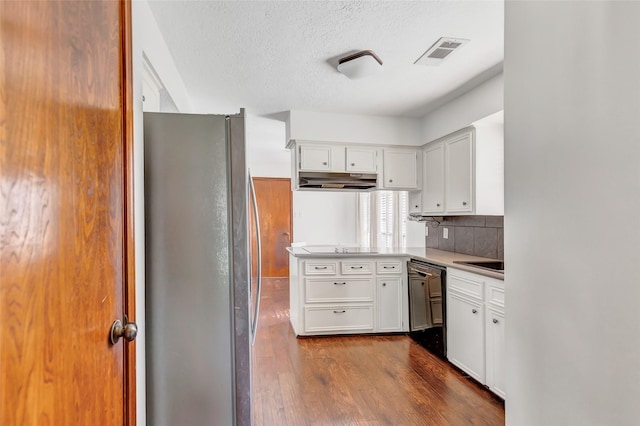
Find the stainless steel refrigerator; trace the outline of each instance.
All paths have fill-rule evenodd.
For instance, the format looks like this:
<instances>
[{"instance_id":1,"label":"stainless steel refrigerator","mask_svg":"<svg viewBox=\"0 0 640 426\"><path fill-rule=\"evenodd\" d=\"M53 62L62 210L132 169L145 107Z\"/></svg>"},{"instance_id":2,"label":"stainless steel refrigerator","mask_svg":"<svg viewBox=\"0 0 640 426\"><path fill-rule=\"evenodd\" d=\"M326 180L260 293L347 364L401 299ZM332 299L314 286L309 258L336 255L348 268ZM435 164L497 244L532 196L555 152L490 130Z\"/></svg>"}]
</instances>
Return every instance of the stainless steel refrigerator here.
<instances>
[{"instance_id":1,"label":"stainless steel refrigerator","mask_svg":"<svg viewBox=\"0 0 640 426\"><path fill-rule=\"evenodd\" d=\"M259 247L257 225L257 212L250 214L248 208L256 207L245 162L244 110L236 116L163 113L144 113L146 273L146 309L147 413L148 425L251 425L251 345L255 336L259 295L259 278L251 280L250 246ZM253 217L256 224L248 224Z\"/></svg>"}]
</instances>

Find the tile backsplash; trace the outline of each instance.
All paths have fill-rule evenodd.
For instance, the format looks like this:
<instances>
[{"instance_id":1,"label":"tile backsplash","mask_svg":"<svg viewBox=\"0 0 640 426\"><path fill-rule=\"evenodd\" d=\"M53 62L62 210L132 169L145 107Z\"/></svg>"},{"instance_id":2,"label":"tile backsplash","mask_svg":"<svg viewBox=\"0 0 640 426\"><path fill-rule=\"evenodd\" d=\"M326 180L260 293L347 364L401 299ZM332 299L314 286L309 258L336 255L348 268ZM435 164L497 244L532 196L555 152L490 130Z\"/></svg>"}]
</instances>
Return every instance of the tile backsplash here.
<instances>
[{"instance_id":1,"label":"tile backsplash","mask_svg":"<svg viewBox=\"0 0 640 426\"><path fill-rule=\"evenodd\" d=\"M441 218L440 224L435 227L436 222L426 222L425 226L429 227L426 239L426 247L491 258L504 259L504 224L503 216L450 216ZM444 229L448 229L448 238L443 238Z\"/></svg>"}]
</instances>

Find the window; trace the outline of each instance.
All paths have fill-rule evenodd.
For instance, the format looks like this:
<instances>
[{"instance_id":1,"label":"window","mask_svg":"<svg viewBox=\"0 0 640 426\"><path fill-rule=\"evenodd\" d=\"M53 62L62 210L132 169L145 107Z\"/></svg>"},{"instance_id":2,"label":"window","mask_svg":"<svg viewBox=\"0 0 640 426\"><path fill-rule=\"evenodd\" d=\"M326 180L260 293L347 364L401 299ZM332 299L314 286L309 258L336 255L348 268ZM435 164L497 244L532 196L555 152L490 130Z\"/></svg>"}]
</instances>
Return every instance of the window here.
<instances>
[{"instance_id":1,"label":"window","mask_svg":"<svg viewBox=\"0 0 640 426\"><path fill-rule=\"evenodd\" d=\"M408 193L404 191L376 191L357 194L357 222L358 228L357 241L362 246L387 248L394 247L406 247L407 229L406 223L408 212Z\"/></svg>"}]
</instances>

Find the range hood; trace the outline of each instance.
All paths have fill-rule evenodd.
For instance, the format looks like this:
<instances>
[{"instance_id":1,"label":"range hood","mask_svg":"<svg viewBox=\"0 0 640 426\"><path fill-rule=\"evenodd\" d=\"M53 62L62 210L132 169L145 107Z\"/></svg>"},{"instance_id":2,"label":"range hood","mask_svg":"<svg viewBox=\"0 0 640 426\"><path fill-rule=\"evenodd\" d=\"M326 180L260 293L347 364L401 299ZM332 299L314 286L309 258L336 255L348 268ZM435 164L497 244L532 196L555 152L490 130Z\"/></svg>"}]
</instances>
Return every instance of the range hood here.
<instances>
[{"instance_id":1,"label":"range hood","mask_svg":"<svg viewBox=\"0 0 640 426\"><path fill-rule=\"evenodd\" d=\"M377 189L377 174L373 173L323 172L306 172L300 171L298 177L298 189L315 189L338 190L356 190L365 191Z\"/></svg>"}]
</instances>

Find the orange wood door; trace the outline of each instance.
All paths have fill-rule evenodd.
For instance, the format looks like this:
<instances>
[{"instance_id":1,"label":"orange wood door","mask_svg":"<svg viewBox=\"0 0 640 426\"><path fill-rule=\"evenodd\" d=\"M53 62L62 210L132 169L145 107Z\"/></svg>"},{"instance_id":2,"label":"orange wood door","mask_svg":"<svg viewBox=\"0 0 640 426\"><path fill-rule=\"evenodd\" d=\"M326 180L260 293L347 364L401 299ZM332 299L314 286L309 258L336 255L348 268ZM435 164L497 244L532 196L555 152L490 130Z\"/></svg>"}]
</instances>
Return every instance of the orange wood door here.
<instances>
[{"instance_id":1,"label":"orange wood door","mask_svg":"<svg viewBox=\"0 0 640 426\"><path fill-rule=\"evenodd\" d=\"M109 345L110 324L127 312L132 319L133 293L126 292L126 286L133 286L130 167L131 162L130 53L130 3L109 1L0 1L1 37L0 64L0 251L0 425L124 425L135 413L126 409L135 402L134 388L127 385L135 373L128 360L133 360L133 343Z\"/></svg>"},{"instance_id":2,"label":"orange wood door","mask_svg":"<svg viewBox=\"0 0 640 426\"><path fill-rule=\"evenodd\" d=\"M289 277L289 256L285 249L292 242L292 202L291 181L287 178L273 178L253 177L258 209L262 248L262 277Z\"/></svg>"}]
</instances>

